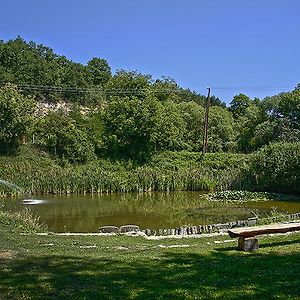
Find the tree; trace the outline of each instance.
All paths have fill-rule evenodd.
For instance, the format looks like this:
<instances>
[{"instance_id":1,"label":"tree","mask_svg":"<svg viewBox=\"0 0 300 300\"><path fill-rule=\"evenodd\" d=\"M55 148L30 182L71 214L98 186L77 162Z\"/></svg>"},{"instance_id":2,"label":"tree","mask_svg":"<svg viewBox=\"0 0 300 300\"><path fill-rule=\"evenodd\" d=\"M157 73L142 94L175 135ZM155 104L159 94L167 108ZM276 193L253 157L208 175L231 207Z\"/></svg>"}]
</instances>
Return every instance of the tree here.
<instances>
[{"instance_id":1,"label":"tree","mask_svg":"<svg viewBox=\"0 0 300 300\"><path fill-rule=\"evenodd\" d=\"M178 105L184 124L184 130L183 139L186 144L187 150L192 151L200 151L202 145L203 139L204 117L205 111L204 113L204 108L200 105L192 101L188 102L182 102Z\"/></svg>"},{"instance_id":2,"label":"tree","mask_svg":"<svg viewBox=\"0 0 300 300\"><path fill-rule=\"evenodd\" d=\"M107 82L106 86L106 90L108 95L113 94L112 99L115 95L135 97L141 99L143 99L148 96L151 88L151 83L152 79L151 75L146 75L133 71L118 70L114 76Z\"/></svg>"},{"instance_id":3,"label":"tree","mask_svg":"<svg viewBox=\"0 0 300 300\"><path fill-rule=\"evenodd\" d=\"M287 193L300 193L300 142L296 143L276 143L265 146L256 153L255 154L251 163L251 171L256 182L256 188L263 191L273 191Z\"/></svg>"},{"instance_id":4,"label":"tree","mask_svg":"<svg viewBox=\"0 0 300 300\"><path fill-rule=\"evenodd\" d=\"M108 104L103 117L104 131L104 136L108 153L115 157L129 158L142 161L146 159L154 152L160 150L177 150L182 148L183 122L178 110L174 103L170 102L164 105L152 96L148 96L142 100L136 97L114 97Z\"/></svg>"},{"instance_id":5,"label":"tree","mask_svg":"<svg viewBox=\"0 0 300 300\"><path fill-rule=\"evenodd\" d=\"M285 118L290 124L290 126L296 129L300 129L300 89L298 86L295 90L289 93L286 93L282 95L278 105L278 111L282 118Z\"/></svg>"},{"instance_id":6,"label":"tree","mask_svg":"<svg viewBox=\"0 0 300 300\"><path fill-rule=\"evenodd\" d=\"M229 110L234 114L232 115L236 118L245 114L246 110L251 104L251 99L247 96L244 94L239 93L241 94L234 96L233 100L230 103L230 105Z\"/></svg>"},{"instance_id":7,"label":"tree","mask_svg":"<svg viewBox=\"0 0 300 300\"><path fill-rule=\"evenodd\" d=\"M104 115L104 136L106 140L107 150L109 154L116 157L131 158L142 160L148 157L155 150L156 142L159 137L157 130L157 124L159 120L159 113L161 104L153 98L149 97L146 99L142 100L135 97L114 97L109 103Z\"/></svg>"},{"instance_id":8,"label":"tree","mask_svg":"<svg viewBox=\"0 0 300 300\"><path fill-rule=\"evenodd\" d=\"M36 142L39 146L43 147L51 153L58 157L66 159L74 163L84 163L94 157L94 147L90 140L85 128L77 126L75 120L65 114L61 111L56 112L51 112L39 120L35 133L36 135Z\"/></svg>"},{"instance_id":9,"label":"tree","mask_svg":"<svg viewBox=\"0 0 300 300\"><path fill-rule=\"evenodd\" d=\"M184 121L181 115L180 110L177 104L171 101L168 101L158 107L161 109L158 111L156 127L157 134L156 149L160 151L163 150L177 151L186 148L186 145L184 141L184 136L185 132Z\"/></svg>"},{"instance_id":10,"label":"tree","mask_svg":"<svg viewBox=\"0 0 300 300\"><path fill-rule=\"evenodd\" d=\"M224 152L228 151L232 152L236 150L237 145L236 140L237 135L236 128L236 124L231 114L228 110L218 106L213 106L210 111L209 117L208 142L208 150L212 152Z\"/></svg>"},{"instance_id":11,"label":"tree","mask_svg":"<svg viewBox=\"0 0 300 300\"><path fill-rule=\"evenodd\" d=\"M33 115L35 104L33 98L24 96L20 93L15 85L7 84L0 89L0 142L1 148L0 150L5 151L18 147L22 141L25 137L33 123Z\"/></svg>"},{"instance_id":12,"label":"tree","mask_svg":"<svg viewBox=\"0 0 300 300\"><path fill-rule=\"evenodd\" d=\"M97 86L99 85L102 87L108 82L111 77L111 69L109 65L105 59L97 58L92 58L87 64L87 69L90 75L92 84Z\"/></svg>"}]
</instances>

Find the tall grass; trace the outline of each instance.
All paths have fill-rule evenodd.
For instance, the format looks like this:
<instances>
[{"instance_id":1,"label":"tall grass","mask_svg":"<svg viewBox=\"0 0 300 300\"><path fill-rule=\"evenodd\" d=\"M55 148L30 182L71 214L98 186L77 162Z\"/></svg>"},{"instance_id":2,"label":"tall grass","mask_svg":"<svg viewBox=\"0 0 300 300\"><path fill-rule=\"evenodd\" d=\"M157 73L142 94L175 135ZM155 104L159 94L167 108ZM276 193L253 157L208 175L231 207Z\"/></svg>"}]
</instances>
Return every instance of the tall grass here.
<instances>
[{"instance_id":1,"label":"tall grass","mask_svg":"<svg viewBox=\"0 0 300 300\"><path fill-rule=\"evenodd\" d=\"M33 215L28 209L18 212L14 212L4 211L0 210L0 223L4 224L5 225L10 226L12 225L13 230L21 230L21 231L30 233L35 232L41 232L46 230L47 226L43 223L41 223L39 217L35 215Z\"/></svg>"},{"instance_id":2,"label":"tall grass","mask_svg":"<svg viewBox=\"0 0 300 300\"><path fill-rule=\"evenodd\" d=\"M182 153L169 152L154 156L152 160L143 165L136 165L132 162L114 162L102 159L91 162L85 165L72 165L60 166L57 162L33 149L27 148L14 157L0 157L0 178L20 186L27 192L31 194L82 194L89 193L96 194L118 192L169 191L193 191L230 189L247 165L247 160L245 156L228 154L209 154L203 158L197 153L180 152ZM0 195L15 194L13 190L0 187Z\"/></svg>"}]
</instances>

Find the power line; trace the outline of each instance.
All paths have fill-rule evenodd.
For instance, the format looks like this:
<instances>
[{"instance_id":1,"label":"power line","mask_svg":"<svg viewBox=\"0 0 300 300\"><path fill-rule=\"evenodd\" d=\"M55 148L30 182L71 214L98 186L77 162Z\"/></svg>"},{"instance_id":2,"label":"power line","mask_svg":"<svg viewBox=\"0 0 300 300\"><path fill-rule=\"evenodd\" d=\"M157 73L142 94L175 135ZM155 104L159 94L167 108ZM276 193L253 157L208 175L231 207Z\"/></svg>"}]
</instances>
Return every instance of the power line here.
<instances>
[{"instance_id":1,"label":"power line","mask_svg":"<svg viewBox=\"0 0 300 300\"><path fill-rule=\"evenodd\" d=\"M68 93L98 93L107 95L111 95L134 94L142 94L146 92L159 93L185 93L189 90L187 89L151 89L104 89L106 90L100 89L89 89L74 87L47 86L38 85L18 84L14 84L18 87L24 90L41 91L47 92ZM192 93L197 93L194 91L189 91ZM1 85L5 85L5 83L1 83Z\"/></svg>"},{"instance_id":2,"label":"power line","mask_svg":"<svg viewBox=\"0 0 300 300\"><path fill-rule=\"evenodd\" d=\"M239 86L235 87L212 87L212 89L217 90L244 90L261 91L278 90L290 89L293 87L289 86Z\"/></svg>"},{"instance_id":3,"label":"power line","mask_svg":"<svg viewBox=\"0 0 300 300\"><path fill-rule=\"evenodd\" d=\"M196 95L201 95L195 91L187 89L181 88L177 88L155 89L155 87L151 89L140 88L134 89L110 89L88 88L82 88L71 86L67 87L57 86L35 85L27 84L17 84L13 83L22 90L27 90L39 92L69 93L83 94L88 93L96 93L104 95L140 95L146 93L158 93L162 94L173 93L183 94L189 91L190 92ZM217 91L220 90L234 91L238 90L251 91L273 91L291 89L293 88L290 86L235 86L214 86L210 88ZM0 85L4 86L8 82L0 82Z\"/></svg>"}]
</instances>

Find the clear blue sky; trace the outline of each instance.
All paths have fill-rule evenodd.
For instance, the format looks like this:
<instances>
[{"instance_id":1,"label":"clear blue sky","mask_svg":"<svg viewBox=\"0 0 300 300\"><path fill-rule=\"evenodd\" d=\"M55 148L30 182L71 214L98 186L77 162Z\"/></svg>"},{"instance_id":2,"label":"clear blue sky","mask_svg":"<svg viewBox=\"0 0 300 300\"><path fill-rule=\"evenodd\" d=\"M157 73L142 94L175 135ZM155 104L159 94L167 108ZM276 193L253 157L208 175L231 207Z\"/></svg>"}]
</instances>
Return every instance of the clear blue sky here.
<instances>
[{"instance_id":1,"label":"clear blue sky","mask_svg":"<svg viewBox=\"0 0 300 300\"><path fill-rule=\"evenodd\" d=\"M300 80L300 0L292 0L141 0L40 0L10 0L1 2L0 38L6 41L20 35L27 41L32 40L53 48L56 53L64 55L73 60L84 64L93 57L99 57L107 59L113 71L118 69L135 70L151 75L156 79L164 75L174 78L181 86L195 90L202 94L206 94L206 87L213 87L213 93L228 103L234 95L242 92L251 97L262 97L293 89ZM224 87L227 89L214 89L214 87ZM255 89L246 89L242 87L255 87Z\"/></svg>"}]
</instances>

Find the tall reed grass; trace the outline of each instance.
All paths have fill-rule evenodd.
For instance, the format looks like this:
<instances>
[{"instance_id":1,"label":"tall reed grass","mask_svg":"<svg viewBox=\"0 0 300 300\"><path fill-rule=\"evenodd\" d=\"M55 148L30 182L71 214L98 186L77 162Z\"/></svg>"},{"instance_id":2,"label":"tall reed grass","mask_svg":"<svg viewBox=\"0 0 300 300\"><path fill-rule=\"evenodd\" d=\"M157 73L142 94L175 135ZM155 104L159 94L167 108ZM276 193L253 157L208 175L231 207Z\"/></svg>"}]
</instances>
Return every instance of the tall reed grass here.
<instances>
[{"instance_id":1,"label":"tall reed grass","mask_svg":"<svg viewBox=\"0 0 300 300\"><path fill-rule=\"evenodd\" d=\"M27 192L31 194L83 194L88 193L95 194L119 192L170 191L204 191L230 189L245 168L244 159L237 156L232 156L231 160L227 158L228 162L224 165L224 159L218 154L215 155L211 154L202 160L198 154L192 153L164 153L153 158L153 160L142 166L136 166L132 163L128 162L113 162L106 160L97 160L84 165L68 165L63 167L48 157L42 157L37 154L26 155L21 153L18 157L0 157L0 178L15 184L21 187ZM17 193L15 191L0 187L0 196ZM243 163L237 164L237 161L243 161ZM227 157L223 153L222 157Z\"/></svg>"}]
</instances>

